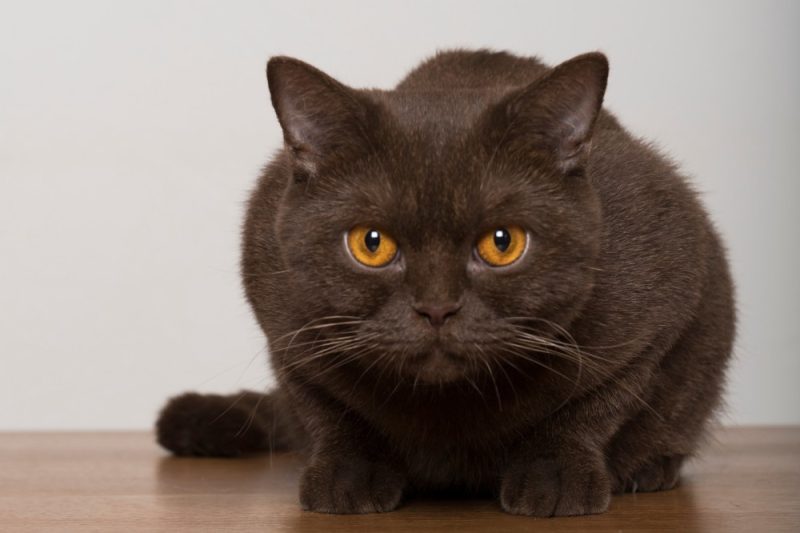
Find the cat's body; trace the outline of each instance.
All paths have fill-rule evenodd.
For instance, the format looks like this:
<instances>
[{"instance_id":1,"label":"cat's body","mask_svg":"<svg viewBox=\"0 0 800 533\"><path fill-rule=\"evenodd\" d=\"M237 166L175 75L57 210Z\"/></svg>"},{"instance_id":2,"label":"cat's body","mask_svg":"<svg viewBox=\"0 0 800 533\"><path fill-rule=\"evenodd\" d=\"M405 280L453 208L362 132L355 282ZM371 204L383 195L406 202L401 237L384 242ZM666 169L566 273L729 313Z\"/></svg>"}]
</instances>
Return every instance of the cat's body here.
<instances>
[{"instance_id":1,"label":"cat's body","mask_svg":"<svg viewBox=\"0 0 800 533\"><path fill-rule=\"evenodd\" d=\"M307 509L334 513L393 510L408 492L445 491L494 493L508 512L545 516L601 512L607 507L611 491L667 489L675 485L683 458L694 452L719 401L734 331L732 288L722 247L696 196L668 161L628 134L608 112L599 111L607 69L603 56L589 54L551 70L535 60L497 52L443 52L415 69L392 91L354 91L295 60L277 59L270 64L270 88L288 145L267 167L251 199L244 235L243 275L247 295L268 338L279 388L268 395L229 396L185 395L167 405L159 422L159 442L179 454L226 455L291 447L307 449L310 460L301 482L301 501ZM496 269L485 266L471 250L481 230L514 223L528 229L527 249L516 263ZM399 259L378 270L359 265L345 250L343 231L366 222L397 238Z\"/></svg>"}]
</instances>

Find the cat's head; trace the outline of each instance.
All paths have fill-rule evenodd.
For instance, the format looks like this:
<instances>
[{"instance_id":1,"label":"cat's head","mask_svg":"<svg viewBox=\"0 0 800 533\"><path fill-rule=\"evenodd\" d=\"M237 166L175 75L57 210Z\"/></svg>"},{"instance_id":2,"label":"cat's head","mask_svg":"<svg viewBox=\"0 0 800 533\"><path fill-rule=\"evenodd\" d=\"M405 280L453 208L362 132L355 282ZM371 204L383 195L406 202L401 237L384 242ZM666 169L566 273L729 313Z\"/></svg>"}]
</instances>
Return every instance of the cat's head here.
<instances>
[{"instance_id":1,"label":"cat's head","mask_svg":"<svg viewBox=\"0 0 800 533\"><path fill-rule=\"evenodd\" d=\"M473 89L436 88L396 91L354 90L295 58L277 57L268 62L270 95L286 140L281 170L291 174L275 219L276 251L290 276L299 323L310 325L323 355L351 357L360 365L377 365L424 382L452 382L531 354L535 336L548 337L575 317L590 292L599 237L599 206L587 173L592 130L603 99L608 69L605 57L595 52L566 61L526 87Z\"/></svg>"}]
</instances>

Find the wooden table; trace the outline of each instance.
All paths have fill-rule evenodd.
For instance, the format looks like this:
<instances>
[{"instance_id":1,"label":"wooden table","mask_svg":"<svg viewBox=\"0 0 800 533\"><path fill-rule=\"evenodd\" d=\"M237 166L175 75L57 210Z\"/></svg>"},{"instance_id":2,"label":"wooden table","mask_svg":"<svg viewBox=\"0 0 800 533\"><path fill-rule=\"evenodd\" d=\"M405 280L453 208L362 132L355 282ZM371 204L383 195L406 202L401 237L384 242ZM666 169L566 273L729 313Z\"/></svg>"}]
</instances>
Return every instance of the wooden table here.
<instances>
[{"instance_id":1,"label":"wooden table","mask_svg":"<svg viewBox=\"0 0 800 533\"><path fill-rule=\"evenodd\" d=\"M493 501L409 501L397 512L379 515L339 516L300 512L297 501L298 459L290 454L244 459L187 459L170 457L156 446L150 433L0 433L0 532L51 529L61 531L161 530L166 531L381 531L524 531L537 530L572 531L746 531L750 533L800 530L800 427L782 428L740 428L720 430L702 458L689 466L680 489L662 493L616 496L608 513L590 517L538 519L505 515Z\"/></svg>"}]
</instances>

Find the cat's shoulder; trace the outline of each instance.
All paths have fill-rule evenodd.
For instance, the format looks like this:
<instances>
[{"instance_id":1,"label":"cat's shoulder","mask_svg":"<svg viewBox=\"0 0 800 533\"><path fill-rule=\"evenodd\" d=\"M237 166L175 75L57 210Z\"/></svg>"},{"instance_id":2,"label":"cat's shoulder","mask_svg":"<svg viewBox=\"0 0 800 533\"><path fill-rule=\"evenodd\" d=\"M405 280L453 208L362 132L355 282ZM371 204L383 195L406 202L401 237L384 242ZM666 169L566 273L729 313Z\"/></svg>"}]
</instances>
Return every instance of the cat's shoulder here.
<instances>
[{"instance_id":1,"label":"cat's shoulder","mask_svg":"<svg viewBox=\"0 0 800 533\"><path fill-rule=\"evenodd\" d=\"M549 67L534 57L520 57L507 52L484 49L473 50L461 49L441 50L417 66L397 85L396 90L415 90L456 88L461 89L469 89L488 88L500 86L518 86L527 84L549 71Z\"/></svg>"}]
</instances>

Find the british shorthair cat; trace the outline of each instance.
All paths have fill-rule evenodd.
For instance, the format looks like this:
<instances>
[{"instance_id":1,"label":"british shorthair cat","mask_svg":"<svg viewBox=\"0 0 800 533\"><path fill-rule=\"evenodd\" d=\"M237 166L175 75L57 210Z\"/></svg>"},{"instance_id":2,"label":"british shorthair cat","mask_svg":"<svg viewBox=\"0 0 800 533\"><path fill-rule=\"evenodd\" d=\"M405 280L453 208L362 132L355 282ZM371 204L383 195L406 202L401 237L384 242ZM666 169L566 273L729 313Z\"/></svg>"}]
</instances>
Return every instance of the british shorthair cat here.
<instances>
[{"instance_id":1,"label":"british shorthair cat","mask_svg":"<svg viewBox=\"0 0 800 533\"><path fill-rule=\"evenodd\" d=\"M538 60L500 52L459 50L442 52L418 66L392 90L352 89L300 60L276 56L267 64L268 85L285 143L265 169L251 197L243 232L242 276L247 297L267 338L278 387L269 393L245 392L228 396L189 393L170 400L157 423L158 442L178 455L229 456L285 449L303 450L308 457L300 482L300 502L305 510L333 513L391 512L409 495L439 492L494 495L507 513L538 516L579 515L606 511L613 492L666 490L676 486L682 462L696 450L719 403L734 335L733 289L723 247L697 195L671 162L628 132L602 105L609 68L601 53L582 54L551 69Z\"/></svg>"}]
</instances>

